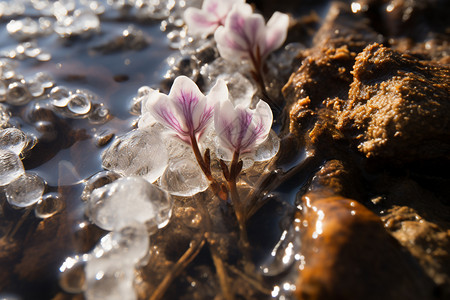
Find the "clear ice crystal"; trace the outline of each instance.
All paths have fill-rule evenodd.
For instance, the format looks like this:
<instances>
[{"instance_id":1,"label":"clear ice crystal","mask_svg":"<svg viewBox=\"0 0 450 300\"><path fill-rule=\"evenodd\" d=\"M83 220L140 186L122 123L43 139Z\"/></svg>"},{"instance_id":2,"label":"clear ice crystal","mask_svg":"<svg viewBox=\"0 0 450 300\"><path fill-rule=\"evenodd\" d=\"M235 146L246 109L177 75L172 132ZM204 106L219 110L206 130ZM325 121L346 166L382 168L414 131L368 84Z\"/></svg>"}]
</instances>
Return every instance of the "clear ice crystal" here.
<instances>
[{"instance_id":1,"label":"clear ice crystal","mask_svg":"<svg viewBox=\"0 0 450 300\"><path fill-rule=\"evenodd\" d=\"M68 103L70 99L69 97L70 97L71 92L65 87L61 86L57 86L52 89L50 93L51 101L52 104L57 107L65 107Z\"/></svg>"},{"instance_id":2,"label":"clear ice crystal","mask_svg":"<svg viewBox=\"0 0 450 300\"><path fill-rule=\"evenodd\" d=\"M121 264L125 266L137 266L141 260L146 257L149 251L149 234L145 225L137 223L123 228L119 231L113 231L103 237L98 245L93 249L92 254L97 258L101 257L106 258L104 262L108 261L113 262L117 265Z\"/></svg>"},{"instance_id":3,"label":"clear ice crystal","mask_svg":"<svg viewBox=\"0 0 450 300\"><path fill-rule=\"evenodd\" d=\"M59 269L61 273L59 277L59 284L64 291L75 294L83 292L86 288L86 276L84 271L85 267L87 261L89 256L86 254L82 255L78 255L67 257Z\"/></svg>"},{"instance_id":4,"label":"clear ice crystal","mask_svg":"<svg viewBox=\"0 0 450 300\"><path fill-rule=\"evenodd\" d=\"M29 173L25 173L13 181L5 188L5 192L7 200L12 206L23 208L24 207L28 207L34 204L40 200L44 192L45 184L42 178L37 175Z\"/></svg>"},{"instance_id":5,"label":"clear ice crystal","mask_svg":"<svg viewBox=\"0 0 450 300\"><path fill-rule=\"evenodd\" d=\"M88 214L93 222L98 226L106 230L118 230L135 223L144 223L148 226L149 230L155 230L166 225L171 215L172 201L168 193L140 177L125 177L104 186L93 191L88 202Z\"/></svg>"},{"instance_id":6,"label":"clear ice crystal","mask_svg":"<svg viewBox=\"0 0 450 300\"><path fill-rule=\"evenodd\" d=\"M161 177L159 183L161 187L173 195L189 197L194 195L207 189L209 185L209 183L196 161L189 158L177 158L169 161L169 163L164 173Z\"/></svg>"},{"instance_id":7,"label":"clear ice crystal","mask_svg":"<svg viewBox=\"0 0 450 300\"><path fill-rule=\"evenodd\" d=\"M50 193L45 195L44 195L41 200L38 201L34 209L35 215L36 217L44 219L51 217L59 212L64 208L65 204L62 199L57 195L59 194Z\"/></svg>"},{"instance_id":8,"label":"clear ice crystal","mask_svg":"<svg viewBox=\"0 0 450 300\"><path fill-rule=\"evenodd\" d=\"M27 136L24 132L19 129L15 128L6 128L8 129L4 129L0 130L0 149L8 149L18 155L20 154L27 144L27 140L28 140Z\"/></svg>"},{"instance_id":9,"label":"clear ice crystal","mask_svg":"<svg viewBox=\"0 0 450 300\"><path fill-rule=\"evenodd\" d=\"M266 161L274 157L278 152L280 145L280 140L276 133L272 130L271 130L265 142L264 142L256 148L253 159L258 162L265 161Z\"/></svg>"},{"instance_id":10,"label":"clear ice crystal","mask_svg":"<svg viewBox=\"0 0 450 300\"><path fill-rule=\"evenodd\" d=\"M79 93L75 93L70 96L67 105L68 110L76 116L82 116L87 114L91 109L91 101L83 94Z\"/></svg>"},{"instance_id":11,"label":"clear ice crystal","mask_svg":"<svg viewBox=\"0 0 450 300\"><path fill-rule=\"evenodd\" d=\"M86 275L86 290L84 294L87 300L102 300L106 299L111 300L133 300L137 299L135 289L133 285L134 279L134 267L130 266L126 267L118 266L115 261L109 261L106 269L104 266L98 267L103 264L98 262L105 259L100 257L101 258L93 258L87 261L85 269Z\"/></svg>"},{"instance_id":12,"label":"clear ice crystal","mask_svg":"<svg viewBox=\"0 0 450 300\"><path fill-rule=\"evenodd\" d=\"M9 104L16 105L22 105L28 103L31 99L32 98L30 93L24 81L14 81L9 84L8 89L6 96L6 100Z\"/></svg>"},{"instance_id":13,"label":"clear ice crystal","mask_svg":"<svg viewBox=\"0 0 450 300\"><path fill-rule=\"evenodd\" d=\"M130 176L137 175L142 176L150 182L154 182L160 177L167 165L168 157L164 142L159 130L155 126L146 130L136 129L116 138L109 148L104 151L102 155L102 164L105 169L114 171L124 176Z\"/></svg>"},{"instance_id":14,"label":"clear ice crystal","mask_svg":"<svg viewBox=\"0 0 450 300\"><path fill-rule=\"evenodd\" d=\"M21 176L25 171L22 162L17 154L7 149L0 149L0 186L4 186L9 184L16 179Z\"/></svg>"}]
</instances>

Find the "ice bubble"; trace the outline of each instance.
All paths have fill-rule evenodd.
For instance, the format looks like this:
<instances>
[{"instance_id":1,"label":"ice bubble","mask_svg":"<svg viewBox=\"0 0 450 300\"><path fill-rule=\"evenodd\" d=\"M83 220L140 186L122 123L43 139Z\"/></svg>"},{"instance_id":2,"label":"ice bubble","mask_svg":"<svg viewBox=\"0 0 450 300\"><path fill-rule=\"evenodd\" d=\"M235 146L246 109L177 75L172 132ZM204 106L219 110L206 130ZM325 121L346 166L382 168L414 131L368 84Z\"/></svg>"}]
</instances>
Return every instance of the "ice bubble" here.
<instances>
[{"instance_id":1,"label":"ice bubble","mask_svg":"<svg viewBox=\"0 0 450 300\"><path fill-rule=\"evenodd\" d=\"M75 93L70 96L67 105L67 107L73 114L81 116L87 114L91 109L91 101L83 94L79 93Z\"/></svg>"},{"instance_id":2,"label":"ice bubble","mask_svg":"<svg viewBox=\"0 0 450 300\"><path fill-rule=\"evenodd\" d=\"M52 89L50 93L51 100L53 105L57 107L65 107L68 103L70 99L69 98L71 93L70 92L66 87L61 86L57 86Z\"/></svg>"},{"instance_id":3,"label":"ice bubble","mask_svg":"<svg viewBox=\"0 0 450 300\"><path fill-rule=\"evenodd\" d=\"M15 70L18 66L17 62L14 61L10 59L0 59L0 79L7 79L5 80L11 79L14 77L16 73Z\"/></svg>"},{"instance_id":4,"label":"ice bubble","mask_svg":"<svg viewBox=\"0 0 450 300\"><path fill-rule=\"evenodd\" d=\"M124 227L119 231L115 231L111 232L102 238L99 244L93 249L92 254L97 258L102 257L106 260L114 261L117 264L122 264L125 266L134 266L138 264L140 260L146 257L149 251L149 234L145 225L137 223Z\"/></svg>"},{"instance_id":5,"label":"ice bubble","mask_svg":"<svg viewBox=\"0 0 450 300\"><path fill-rule=\"evenodd\" d=\"M9 84L7 93L6 98L7 102L13 105L22 105L27 103L31 100L31 96L25 83L21 81L16 81Z\"/></svg>"},{"instance_id":6,"label":"ice bubble","mask_svg":"<svg viewBox=\"0 0 450 300\"><path fill-rule=\"evenodd\" d=\"M8 129L4 129L0 130L0 148L3 149L8 149L18 155L20 154L27 144L27 140L28 140L27 136L24 132L19 129L15 128L6 128Z\"/></svg>"},{"instance_id":7,"label":"ice bubble","mask_svg":"<svg viewBox=\"0 0 450 300\"><path fill-rule=\"evenodd\" d=\"M51 217L62 210L64 208L65 204L62 199L57 195L59 194L50 193L45 195L44 195L41 200L38 201L36 205L34 210L35 214L36 217L44 219Z\"/></svg>"},{"instance_id":8,"label":"ice bubble","mask_svg":"<svg viewBox=\"0 0 450 300\"><path fill-rule=\"evenodd\" d=\"M93 190L101 187L107 184L111 183L121 177L120 176L120 175L114 172L110 171L101 171L88 179L82 193L81 198L83 201L87 201L89 198Z\"/></svg>"},{"instance_id":9,"label":"ice bubble","mask_svg":"<svg viewBox=\"0 0 450 300\"><path fill-rule=\"evenodd\" d=\"M160 179L159 183L161 187L173 195L190 197L207 189L209 185L207 178L204 175L201 169L195 160L183 158L179 159L170 160L168 166Z\"/></svg>"},{"instance_id":10,"label":"ice bubble","mask_svg":"<svg viewBox=\"0 0 450 300\"><path fill-rule=\"evenodd\" d=\"M77 255L71 257L67 257L59 269L61 273L60 272L59 284L63 290L69 293L79 293L83 292L86 288L86 278L84 270L88 256L87 254L81 256Z\"/></svg>"},{"instance_id":11,"label":"ice bubble","mask_svg":"<svg viewBox=\"0 0 450 300\"><path fill-rule=\"evenodd\" d=\"M0 82L0 102L4 102L6 100L7 86L5 82L1 81Z\"/></svg>"},{"instance_id":12,"label":"ice bubble","mask_svg":"<svg viewBox=\"0 0 450 300\"><path fill-rule=\"evenodd\" d=\"M106 230L117 230L135 223L144 223L152 230L165 226L170 218L172 203L170 196L164 191L140 177L125 177L104 186L93 191L88 202L88 213L92 221L98 226Z\"/></svg>"},{"instance_id":13,"label":"ice bubble","mask_svg":"<svg viewBox=\"0 0 450 300\"><path fill-rule=\"evenodd\" d=\"M9 184L16 179L22 175L25 171L22 163L18 155L10 150L6 149L0 149L0 186L4 186Z\"/></svg>"},{"instance_id":14,"label":"ice bubble","mask_svg":"<svg viewBox=\"0 0 450 300\"><path fill-rule=\"evenodd\" d=\"M40 72L39 71L32 79L28 81L28 87L29 91L33 97L38 97L43 95L45 90L46 89L52 87L54 83L52 78L48 73Z\"/></svg>"},{"instance_id":15,"label":"ice bubble","mask_svg":"<svg viewBox=\"0 0 450 300\"><path fill-rule=\"evenodd\" d=\"M137 175L142 176L150 182L153 182L160 177L167 165L168 159L167 152L160 132L153 127L146 130L136 129L116 138L109 148L104 151L102 155L102 164L105 169L114 171L124 176L130 176Z\"/></svg>"},{"instance_id":16,"label":"ice bubble","mask_svg":"<svg viewBox=\"0 0 450 300\"><path fill-rule=\"evenodd\" d=\"M19 20L12 20L8 23L6 27L9 34L14 37L20 40L22 40L32 38L38 36L40 33L40 28L38 22L29 17Z\"/></svg>"},{"instance_id":17,"label":"ice bubble","mask_svg":"<svg viewBox=\"0 0 450 300\"><path fill-rule=\"evenodd\" d=\"M5 192L7 200L12 206L19 207L26 207L30 206L34 204L40 200L43 194L45 188L45 184L42 178L34 174L29 173L25 173L13 181L5 188Z\"/></svg>"}]
</instances>

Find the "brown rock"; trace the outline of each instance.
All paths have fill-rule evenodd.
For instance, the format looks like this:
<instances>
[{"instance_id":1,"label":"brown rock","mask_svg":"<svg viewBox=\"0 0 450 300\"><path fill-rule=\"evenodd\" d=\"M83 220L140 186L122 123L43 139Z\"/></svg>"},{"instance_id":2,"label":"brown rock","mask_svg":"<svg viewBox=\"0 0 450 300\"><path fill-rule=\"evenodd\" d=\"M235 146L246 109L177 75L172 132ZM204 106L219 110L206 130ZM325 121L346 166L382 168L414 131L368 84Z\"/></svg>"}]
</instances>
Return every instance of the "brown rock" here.
<instances>
[{"instance_id":1,"label":"brown rock","mask_svg":"<svg viewBox=\"0 0 450 300\"><path fill-rule=\"evenodd\" d=\"M421 271L409 255L404 252L396 240L388 234L379 218L362 205L351 199L345 198L326 192L309 192L302 198L303 208L300 218L305 227L301 229L302 235L302 244L301 253L305 260L300 266L300 272L296 292L297 299L322 299L326 300L341 299L352 300L369 299L432 299L432 283Z\"/></svg>"},{"instance_id":2,"label":"brown rock","mask_svg":"<svg viewBox=\"0 0 450 300\"><path fill-rule=\"evenodd\" d=\"M450 158L450 67L437 66L420 61L412 57L404 55L377 44L372 44L357 56L353 72L354 79L349 92L349 101L343 112L339 117L338 129L345 130L358 145L358 149L367 157L378 157L390 159L400 162L441 158Z\"/></svg>"}]
</instances>

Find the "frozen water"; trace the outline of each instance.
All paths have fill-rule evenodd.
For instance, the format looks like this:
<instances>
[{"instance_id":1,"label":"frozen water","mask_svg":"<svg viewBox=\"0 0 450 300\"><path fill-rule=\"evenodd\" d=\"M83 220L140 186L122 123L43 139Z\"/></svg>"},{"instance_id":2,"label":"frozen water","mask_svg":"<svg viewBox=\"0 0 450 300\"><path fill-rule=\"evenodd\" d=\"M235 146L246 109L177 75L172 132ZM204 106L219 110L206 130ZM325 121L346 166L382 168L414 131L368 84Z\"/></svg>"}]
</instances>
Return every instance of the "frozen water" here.
<instances>
[{"instance_id":1,"label":"frozen water","mask_svg":"<svg viewBox=\"0 0 450 300\"><path fill-rule=\"evenodd\" d=\"M0 59L0 79L7 79L5 80L11 79L16 75L15 70L18 66L17 62L10 59L7 59L3 58L5 59Z\"/></svg>"},{"instance_id":2,"label":"frozen water","mask_svg":"<svg viewBox=\"0 0 450 300\"><path fill-rule=\"evenodd\" d=\"M9 84L7 93L6 98L7 102L13 105L22 105L27 103L31 100L31 96L25 83L21 81L16 81Z\"/></svg>"},{"instance_id":3,"label":"frozen water","mask_svg":"<svg viewBox=\"0 0 450 300\"><path fill-rule=\"evenodd\" d=\"M102 164L104 168L114 171L124 176L130 176L137 175L142 176L152 183L160 177L167 165L168 158L166 148L159 130L155 126L146 130L136 129L116 138L109 148L104 151L102 155Z\"/></svg>"},{"instance_id":4,"label":"frozen water","mask_svg":"<svg viewBox=\"0 0 450 300\"><path fill-rule=\"evenodd\" d=\"M34 210L35 214L36 217L44 219L52 216L59 212L63 209L65 205L63 201L57 194L51 193L43 196L41 200L38 201L36 205Z\"/></svg>"},{"instance_id":5,"label":"frozen water","mask_svg":"<svg viewBox=\"0 0 450 300\"><path fill-rule=\"evenodd\" d=\"M135 223L146 223L148 227L152 230L166 225L170 217L172 204L170 196L164 191L140 177L125 177L104 186L93 191L88 202L88 213L92 221L100 227L106 230L117 230Z\"/></svg>"},{"instance_id":6,"label":"frozen water","mask_svg":"<svg viewBox=\"0 0 450 300\"><path fill-rule=\"evenodd\" d=\"M6 106L0 103L0 128L7 128L11 126L9 123L10 119L10 113Z\"/></svg>"},{"instance_id":7,"label":"frozen water","mask_svg":"<svg viewBox=\"0 0 450 300\"><path fill-rule=\"evenodd\" d=\"M216 83L219 78L226 82L231 100L234 105L243 105L250 108L253 99L258 90L255 84L250 80L239 72L235 71L240 69L240 68L221 58L218 58L211 63L203 65L199 73L204 77L205 81L210 83L209 89Z\"/></svg>"},{"instance_id":8,"label":"frozen water","mask_svg":"<svg viewBox=\"0 0 450 300\"><path fill-rule=\"evenodd\" d=\"M101 262L99 265L99 260L105 260L102 257L98 258L95 257L88 260L85 267L86 277L86 287L85 296L87 300L102 300L106 299L111 300L133 300L137 299L136 293L133 285L134 279L134 267L130 266L126 267L118 266L115 261L109 261L106 269Z\"/></svg>"},{"instance_id":9,"label":"frozen water","mask_svg":"<svg viewBox=\"0 0 450 300\"><path fill-rule=\"evenodd\" d=\"M117 265L121 264L125 266L135 266L149 253L149 234L145 225L137 223L123 228L119 231L115 231L111 232L102 238L99 244L93 249L92 253L96 258L103 257L104 261L98 261L99 264L112 262Z\"/></svg>"},{"instance_id":10,"label":"frozen water","mask_svg":"<svg viewBox=\"0 0 450 300\"><path fill-rule=\"evenodd\" d=\"M7 149L13 152L18 155L20 154L27 144L27 137L25 133L19 129L15 128L6 128L8 129L4 129L0 130L0 148L3 149Z\"/></svg>"},{"instance_id":11,"label":"frozen water","mask_svg":"<svg viewBox=\"0 0 450 300\"><path fill-rule=\"evenodd\" d=\"M97 103L95 104L94 104L91 112L88 117L90 122L96 124L101 124L106 122L110 117L110 113L109 108L105 107L103 103Z\"/></svg>"},{"instance_id":12,"label":"frozen water","mask_svg":"<svg viewBox=\"0 0 450 300\"><path fill-rule=\"evenodd\" d=\"M32 79L28 81L28 87L29 91L33 97L38 97L43 95L46 88L48 88L52 87L54 83L52 78L49 74L42 72L38 72Z\"/></svg>"},{"instance_id":13,"label":"frozen water","mask_svg":"<svg viewBox=\"0 0 450 300\"><path fill-rule=\"evenodd\" d=\"M52 104L57 107L65 107L68 103L70 99L69 98L71 93L70 92L66 87L60 86L56 86L58 87L55 87L51 90L50 95L52 100Z\"/></svg>"},{"instance_id":14,"label":"frozen water","mask_svg":"<svg viewBox=\"0 0 450 300\"><path fill-rule=\"evenodd\" d=\"M100 19L95 13L88 9L78 9L74 11L72 15L68 14L66 9L63 7L59 7L55 12L58 21L54 25L54 29L57 34L61 37L65 38L74 35L82 35L85 33L92 32L100 30Z\"/></svg>"},{"instance_id":15,"label":"frozen water","mask_svg":"<svg viewBox=\"0 0 450 300\"><path fill-rule=\"evenodd\" d=\"M121 177L120 176L120 175L114 172L110 171L102 171L98 173L97 173L87 180L85 187L82 193L81 198L83 201L87 201L89 199L90 195L94 189L101 187L114 181Z\"/></svg>"},{"instance_id":16,"label":"frozen water","mask_svg":"<svg viewBox=\"0 0 450 300\"><path fill-rule=\"evenodd\" d=\"M61 273L60 274L59 283L63 290L69 293L74 293L74 294L83 292L86 288L86 278L84 270L87 259L88 261L88 256L89 255L85 254L81 256L77 255L71 257L67 257L59 269Z\"/></svg>"},{"instance_id":17,"label":"frozen water","mask_svg":"<svg viewBox=\"0 0 450 300\"><path fill-rule=\"evenodd\" d=\"M5 192L7 200L10 204L16 207L26 207L30 206L34 204L40 200L43 194L45 188L45 184L42 178L34 174L29 173L25 173L13 181L5 188Z\"/></svg>"},{"instance_id":18,"label":"frozen water","mask_svg":"<svg viewBox=\"0 0 450 300\"><path fill-rule=\"evenodd\" d=\"M24 168L22 163L18 155L10 150L6 149L0 149L0 186L4 186L9 184L17 178L24 174Z\"/></svg>"},{"instance_id":19,"label":"frozen water","mask_svg":"<svg viewBox=\"0 0 450 300\"><path fill-rule=\"evenodd\" d=\"M209 185L209 183L196 161L189 158L176 158L170 160L168 166L159 181L161 187L173 195L182 196L192 196L207 189Z\"/></svg>"},{"instance_id":20,"label":"frozen water","mask_svg":"<svg viewBox=\"0 0 450 300\"><path fill-rule=\"evenodd\" d=\"M41 24L29 17L18 20L12 20L8 23L6 27L9 34L15 38L19 40L24 40L37 37L44 34L49 33L48 28L41 28Z\"/></svg>"},{"instance_id":21,"label":"frozen water","mask_svg":"<svg viewBox=\"0 0 450 300\"><path fill-rule=\"evenodd\" d=\"M75 115L84 115L88 113L91 109L91 102L85 95L78 93L70 95L67 105L68 110L71 112Z\"/></svg>"},{"instance_id":22,"label":"frozen water","mask_svg":"<svg viewBox=\"0 0 450 300\"><path fill-rule=\"evenodd\" d=\"M276 133L272 130L270 130L269 134L265 142L264 142L256 148L253 159L259 162L268 160L274 157L278 152L280 145L280 140Z\"/></svg>"}]
</instances>

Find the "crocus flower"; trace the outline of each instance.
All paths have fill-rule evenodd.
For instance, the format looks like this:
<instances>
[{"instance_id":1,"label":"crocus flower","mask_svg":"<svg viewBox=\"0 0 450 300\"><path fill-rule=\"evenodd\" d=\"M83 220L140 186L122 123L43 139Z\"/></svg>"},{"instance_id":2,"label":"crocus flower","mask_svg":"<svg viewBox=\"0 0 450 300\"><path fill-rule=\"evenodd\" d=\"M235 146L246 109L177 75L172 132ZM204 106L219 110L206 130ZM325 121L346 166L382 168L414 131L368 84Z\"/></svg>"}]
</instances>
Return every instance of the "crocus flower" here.
<instances>
[{"instance_id":1,"label":"crocus flower","mask_svg":"<svg viewBox=\"0 0 450 300\"><path fill-rule=\"evenodd\" d=\"M219 80L206 97L192 80L185 76L178 76L175 80L168 95L158 92L151 93L145 105L146 109L152 114L156 121L160 123L172 131L183 141L190 144L193 137L198 141L212 120L215 105L216 101L228 98L228 92L224 81Z\"/></svg>"},{"instance_id":2,"label":"crocus flower","mask_svg":"<svg viewBox=\"0 0 450 300\"><path fill-rule=\"evenodd\" d=\"M238 3L243 4L246 0L204 0L203 4L201 9L191 7L186 10L184 14L184 18L187 25L190 33L196 35L207 35L214 32L219 26L225 24L225 20L233 5Z\"/></svg>"},{"instance_id":3,"label":"crocus flower","mask_svg":"<svg viewBox=\"0 0 450 300\"><path fill-rule=\"evenodd\" d=\"M220 55L227 60L238 62L244 59L252 61L255 67L261 64L269 54L280 47L284 42L286 38L289 21L289 17L285 14L278 12L274 13L266 25L263 16L253 12L251 6L247 4L234 5L227 17L224 25L217 28L214 35Z\"/></svg>"},{"instance_id":4,"label":"crocus flower","mask_svg":"<svg viewBox=\"0 0 450 300\"><path fill-rule=\"evenodd\" d=\"M261 100L257 104L255 109L251 109L240 105L234 106L229 99L216 103L214 115L214 127L223 151L224 151L230 159L234 153L241 154L252 152L262 143L266 140L272 125L273 117L270 106L265 102Z\"/></svg>"}]
</instances>

